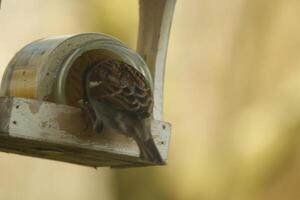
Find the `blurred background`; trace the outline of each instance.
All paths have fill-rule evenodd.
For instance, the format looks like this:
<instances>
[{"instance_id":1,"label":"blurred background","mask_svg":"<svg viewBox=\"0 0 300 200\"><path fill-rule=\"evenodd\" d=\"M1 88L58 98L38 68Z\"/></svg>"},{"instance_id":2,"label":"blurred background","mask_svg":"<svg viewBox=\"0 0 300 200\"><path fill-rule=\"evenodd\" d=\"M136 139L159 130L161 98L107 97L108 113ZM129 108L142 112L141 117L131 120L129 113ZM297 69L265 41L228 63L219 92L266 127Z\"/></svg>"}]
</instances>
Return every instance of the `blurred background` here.
<instances>
[{"instance_id":1,"label":"blurred background","mask_svg":"<svg viewBox=\"0 0 300 200\"><path fill-rule=\"evenodd\" d=\"M76 165L4 153L0 153L0 199L10 200L21 199L65 199L146 200L269 200L286 199L295 200L300 198L300 149L298 145L300 141L300 36L299 16L300 1L296 0L187 0L178 0L169 45L165 83L164 120L171 122L173 126L168 166L162 167L154 167L120 170L105 168L95 169ZM3 0L0 12L0 64L2 73L9 61L18 50L32 41L40 38L54 35L73 34L84 32L102 32L116 36L125 42L131 47L135 49L138 23L138 0Z\"/></svg>"}]
</instances>

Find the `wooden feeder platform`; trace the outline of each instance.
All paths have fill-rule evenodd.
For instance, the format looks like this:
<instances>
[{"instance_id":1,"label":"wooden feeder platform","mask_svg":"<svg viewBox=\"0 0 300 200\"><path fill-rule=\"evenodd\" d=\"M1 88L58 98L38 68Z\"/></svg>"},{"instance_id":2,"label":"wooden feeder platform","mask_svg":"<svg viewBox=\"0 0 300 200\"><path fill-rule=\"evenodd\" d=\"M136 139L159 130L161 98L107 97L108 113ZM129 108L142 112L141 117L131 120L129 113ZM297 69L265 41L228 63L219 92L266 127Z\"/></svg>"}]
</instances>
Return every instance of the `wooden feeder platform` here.
<instances>
[{"instance_id":1,"label":"wooden feeder platform","mask_svg":"<svg viewBox=\"0 0 300 200\"><path fill-rule=\"evenodd\" d=\"M0 113L0 150L2 151L62 161L84 165L97 167L101 166L122 167L145 165L150 165L152 164L139 159L139 150L134 140L123 135L113 130L106 130L100 134L90 133L86 131L86 125L83 113L78 108L59 104L28 99L12 97L0 97L0 106L2 109ZM153 120L151 129L154 139L162 156L166 161L170 134L170 124L165 122Z\"/></svg>"}]
</instances>

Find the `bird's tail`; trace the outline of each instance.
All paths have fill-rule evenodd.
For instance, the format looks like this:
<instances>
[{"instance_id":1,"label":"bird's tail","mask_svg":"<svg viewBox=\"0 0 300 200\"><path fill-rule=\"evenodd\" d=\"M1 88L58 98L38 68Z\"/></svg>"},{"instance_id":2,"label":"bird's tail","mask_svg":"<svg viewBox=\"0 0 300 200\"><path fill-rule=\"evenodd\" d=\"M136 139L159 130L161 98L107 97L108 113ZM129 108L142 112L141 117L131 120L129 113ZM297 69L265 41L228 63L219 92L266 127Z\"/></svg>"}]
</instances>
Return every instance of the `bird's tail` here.
<instances>
[{"instance_id":1,"label":"bird's tail","mask_svg":"<svg viewBox=\"0 0 300 200\"><path fill-rule=\"evenodd\" d=\"M148 160L155 163L162 165L166 164L165 163L165 162L162 158L160 153L156 146L156 145L152 137L145 141L143 141L138 139L137 141L140 151L140 157L143 159Z\"/></svg>"}]
</instances>

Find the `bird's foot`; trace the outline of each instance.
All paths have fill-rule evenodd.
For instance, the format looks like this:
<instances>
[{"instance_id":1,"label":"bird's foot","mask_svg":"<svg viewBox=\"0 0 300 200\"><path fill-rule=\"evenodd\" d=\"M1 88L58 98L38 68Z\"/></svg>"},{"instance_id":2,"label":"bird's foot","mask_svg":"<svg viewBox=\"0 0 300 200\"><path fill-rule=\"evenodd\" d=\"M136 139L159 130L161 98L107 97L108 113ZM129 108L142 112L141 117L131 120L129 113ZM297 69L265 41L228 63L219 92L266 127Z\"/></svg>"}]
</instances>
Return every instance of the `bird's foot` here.
<instances>
[{"instance_id":1,"label":"bird's foot","mask_svg":"<svg viewBox=\"0 0 300 200\"><path fill-rule=\"evenodd\" d=\"M97 120L94 112L90 105L89 106L88 102L84 102L83 100L79 100L77 105L82 111L84 113L86 122L86 127L84 132L88 134L88 135L92 135L92 133L96 131L95 126Z\"/></svg>"},{"instance_id":2,"label":"bird's foot","mask_svg":"<svg viewBox=\"0 0 300 200\"><path fill-rule=\"evenodd\" d=\"M101 120L97 119L96 120L93 125L93 129L95 133L96 132L98 134L100 134L102 131L104 127L103 122Z\"/></svg>"}]
</instances>

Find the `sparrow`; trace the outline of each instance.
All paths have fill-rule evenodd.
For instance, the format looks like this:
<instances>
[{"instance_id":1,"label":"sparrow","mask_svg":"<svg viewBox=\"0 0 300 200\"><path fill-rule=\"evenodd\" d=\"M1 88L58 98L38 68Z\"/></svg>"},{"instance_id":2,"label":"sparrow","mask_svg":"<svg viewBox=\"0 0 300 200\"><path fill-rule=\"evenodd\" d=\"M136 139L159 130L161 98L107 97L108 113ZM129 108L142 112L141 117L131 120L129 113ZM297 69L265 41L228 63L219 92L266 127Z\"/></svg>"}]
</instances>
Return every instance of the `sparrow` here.
<instances>
[{"instance_id":1,"label":"sparrow","mask_svg":"<svg viewBox=\"0 0 300 200\"><path fill-rule=\"evenodd\" d=\"M132 66L122 61L116 60L102 60L89 66L84 74L83 83L85 104L90 106L94 113L89 114L93 119L93 128L96 133L100 133L105 128L110 128L119 130L122 133L134 139L139 147L141 159L160 164L165 164L156 145L151 134L150 127L153 105L153 96L151 88L149 84L142 73L141 73Z\"/></svg>"}]
</instances>

